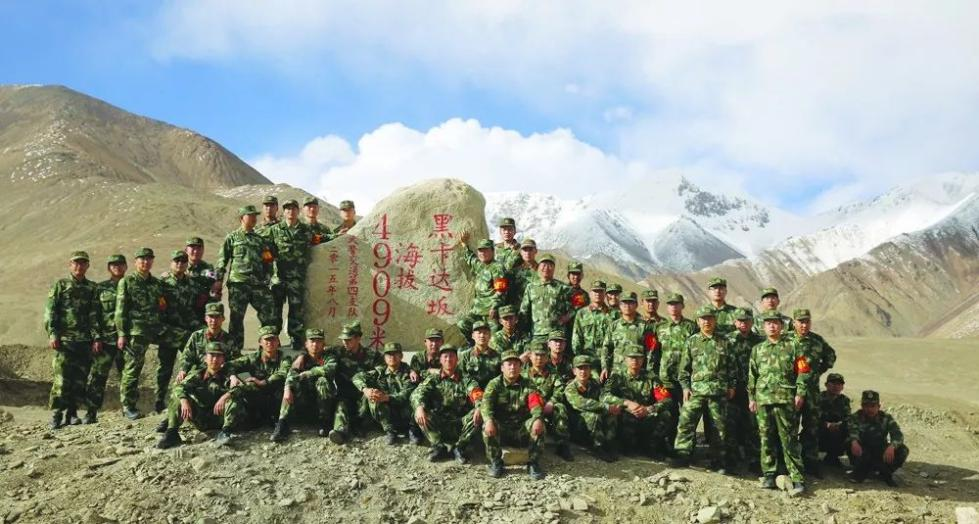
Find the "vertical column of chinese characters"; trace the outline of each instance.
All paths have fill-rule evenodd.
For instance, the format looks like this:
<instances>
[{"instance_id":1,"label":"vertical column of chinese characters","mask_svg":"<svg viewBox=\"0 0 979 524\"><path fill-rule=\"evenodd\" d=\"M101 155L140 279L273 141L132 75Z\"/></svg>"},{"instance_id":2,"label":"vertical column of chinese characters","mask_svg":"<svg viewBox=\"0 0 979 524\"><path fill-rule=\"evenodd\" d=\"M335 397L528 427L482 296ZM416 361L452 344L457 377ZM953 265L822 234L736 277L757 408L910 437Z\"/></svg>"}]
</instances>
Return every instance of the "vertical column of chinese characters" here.
<instances>
[{"instance_id":1,"label":"vertical column of chinese characters","mask_svg":"<svg viewBox=\"0 0 979 524\"><path fill-rule=\"evenodd\" d=\"M386 334L383 326L390 320L391 310L390 304L387 298L391 287L391 280L388 269L392 262L392 251L389 243L390 237L388 226L388 215L384 214L373 232L377 235L377 240L373 245L372 251L374 258L372 273L372 290L374 298L372 304L373 324L369 346L379 349L383 347Z\"/></svg>"},{"instance_id":2,"label":"vertical column of chinese characters","mask_svg":"<svg viewBox=\"0 0 979 524\"><path fill-rule=\"evenodd\" d=\"M347 318L359 318L359 285L358 281L359 269L357 237L351 235L347 235L348 239L347 250L349 257L349 263L347 285L348 298L347 309Z\"/></svg>"},{"instance_id":3,"label":"vertical column of chinese characters","mask_svg":"<svg viewBox=\"0 0 979 524\"><path fill-rule=\"evenodd\" d=\"M337 292L338 277L337 274L338 270L337 263L339 259L339 251L336 246L333 246L328 253L328 260L329 264L328 271L328 277L326 291L327 297L326 312L327 318L336 318L339 304L336 296Z\"/></svg>"},{"instance_id":4,"label":"vertical column of chinese characters","mask_svg":"<svg viewBox=\"0 0 979 524\"><path fill-rule=\"evenodd\" d=\"M439 296L428 301L427 308L427 315L442 317L453 315L448 303L448 296L452 291L451 276L448 270L447 259L453 253L454 245L451 241L453 234L448 228L453 216L449 214L440 213L433 215L434 226L428 238L437 241L437 246L429 250L436 255L431 266L432 270L429 276L429 286L438 290Z\"/></svg>"}]
</instances>

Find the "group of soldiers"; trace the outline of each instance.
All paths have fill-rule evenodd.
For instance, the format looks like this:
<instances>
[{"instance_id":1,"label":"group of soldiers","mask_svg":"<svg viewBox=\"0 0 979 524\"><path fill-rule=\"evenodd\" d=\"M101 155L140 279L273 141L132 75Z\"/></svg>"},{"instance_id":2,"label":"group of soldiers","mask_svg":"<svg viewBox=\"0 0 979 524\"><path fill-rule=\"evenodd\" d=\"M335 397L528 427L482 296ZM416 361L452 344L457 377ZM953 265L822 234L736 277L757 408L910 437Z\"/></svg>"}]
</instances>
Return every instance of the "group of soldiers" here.
<instances>
[{"instance_id":1,"label":"group of soldiers","mask_svg":"<svg viewBox=\"0 0 979 524\"><path fill-rule=\"evenodd\" d=\"M464 348L445 343L443 329L430 328L407 364L401 342L387 342L381 349L363 346L360 322L345 323L334 344L328 345L324 330L303 326L306 273L312 248L348 231L357 222L353 202L341 202L341 225L331 229L318 221L319 203L315 198L285 201L280 220L276 196L264 198L261 225L254 205L239 209L240 228L227 235L214 266L203 261L204 242L195 236L171 256L170 270L159 278L152 276L153 250L141 247L135 254L136 271L127 275L127 259L120 253L107 258L108 279L97 284L85 279L90 257L82 250L71 254L69 277L56 281L49 294L44 318L56 370L50 397L53 429L83 422L77 410L87 408L84 423L96 423L110 369L119 368L122 415L137 419L138 381L147 348L155 344L159 357L155 411L166 414L158 427L161 449L181 444L178 428L187 421L202 429L219 429L215 443L226 446L242 428L272 427L273 442L286 440L296 422L309 422L333 442L340 445L374 425L380 426L389 444L428 442L432 462L451 458L467 464L473 438L480 432L493 478L504 475L504 446L527 447L527 472L535 480L544 476L539 459L548 438L561 458L573 461L572 442L588 447L600 460L615 461L619 453L644 455L684 468L694 459L697 427L703 420L710 468L723 474L744 466L760 474L762 487L773 490L777 473L784 472L792 479L791 493L804 493L804 474L821 477L821 464L840 465L839 458L847 454L856 483L877 472L888 485L909 453L896 421L881 409L877 392L863 391L860 409L851 414L841 375L829 373L822 393L818 382L837 360L833 347L811 330L811 311L797 308L790 318L779 313L779 294L773 287L761 290L760 314L726 303L727 282L718 276L707 281L707 304L697 309L693 319L684 316L684 295L668 293L665 317L660 316L658 291L647 288L641 296L597 279L585 291L583 264L571 261L564 281L555 278L556 258L538 254L534 240L516 241L516 222L510 217L499 221L500 243L481 239L470 249L468 232L460 235L458 248L475 281L472 305L456 325L467 340ZM258 352L244 353L243 317L250 304L259 318ZM287 304L289 343L299 356L286 359L279 337ZM225 308L220 301L227 286L230 326L224 332Z\"/></svg>"}]
</instances>

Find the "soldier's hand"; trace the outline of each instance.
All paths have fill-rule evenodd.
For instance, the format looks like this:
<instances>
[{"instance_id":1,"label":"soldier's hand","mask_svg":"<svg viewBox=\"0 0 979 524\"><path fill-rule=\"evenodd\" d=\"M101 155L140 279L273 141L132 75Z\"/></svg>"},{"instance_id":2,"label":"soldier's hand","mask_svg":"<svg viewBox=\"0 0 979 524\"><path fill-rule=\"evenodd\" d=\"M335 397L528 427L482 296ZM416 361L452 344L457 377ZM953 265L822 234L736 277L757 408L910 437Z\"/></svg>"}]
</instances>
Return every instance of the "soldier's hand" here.
<instances>
[{"instance_id":1,"label":"soldier's hand","mask_svg":"<svg viewBox=\"0 0 979 524\"><path fill-rule=\"evenodd\" d=\"M621 412L621 406L619 405L609 405L607 409L610 414L615 415L619 415Z\"/></svg>"},{"instance_id":2,"label":"soldier's hand","mask_svg":"<svg viewBox=\"0 0 979 524\"><path fill-rule=\"evenodd\" d=\"M749 402L749 411L753 413L757 413L758 406L756 401L753 400Z\"/></svg>"},{"instance_id":3,"label":"soldier's hand","mask_svg":"<svg viewBox=\"0 0 979 524\"><path fill-rule=\"evenodd\" d=\"M409 374L409 378L411 382L415 383L419 382L420 377L416 370L411 370Z\"/></svg>"},{"instance_id":4,"label":"soldier's hand","mask_svg":"<svg viewBox=\"0 0 979 524\"><path fill-rule=\"evenodd\" d=\"M213 410L213 414L217 416L221 416L223 414L227 400L230 398L230 393L226 393L221 396L215 404Z\"/></svg>"},{"instance_id":5,"label":"soldier's hand","mask_svg":"<svg viewBox=\"0 0 979 524\"><path fill-rule=\"evenodd\" d=\"M95 356L96 355L100 354L102 350L102 343L99 341L93 341L92 346L92 352Z\"/></svg>"},{"instance_id":6,"label":"soldier's hand","mask_svg":"<svg viewBox=\"0 0 979 524\"><path fill-rule=\"evenodd\" d=\"M121 336L117 338L117 348L120 350L124 350L126 345L127 341L126 337Z\"/></svg>"},{"instance_id":7,"label":"soldier's hand","mask_svg":"<svg viewBox=\"0 0 979 524\"><path fill-rule=\"evenodd\" d=\"M175 380L174 378L174 383L178 383L183 381L186 377L186 372L182 370L176 374Z\"/></svg>"},{"instance_id":8,"label":"soldier's hand","mask_svg":"<svg viewBox=\"0 0 979 524\"><path fill-rule=\"evenodd\" d=\"M542 419L536 419L532 425L531 430L531 436L536 438L542 436L545 430L545 425Z\"/></svg>"},{"instance_id":9,"label":"soldier's hand","mask_svg":"<svg viewBox=\"0 0 979 524\"><path fill-rule=\"evenodd\" d=\"M376 402L381 403L389 402L390 398L390 395L383 391L379 391L379 394L377 398Z\"/></svg>"},{"instance_id":10,"label":"soldier's hand","mask_svg":"<svg viewBox=\"0 0 979 524\"><path fill-rule=\"evenodd\" d=\"M796 411L797 411L801 410L804 404L804 400L803 397L796 395L794 401L794 406Z\"/></svg>"},{"instance_id":11,"label":"soldier's hand","mask_svg":"<svg viewBox=\"0 0 979 524\"><path fill-rule=\"evenodd\" d=\"M530 356L530 351L524 351L519 357L522 363L527 364L525 363L529 362Z\"/></svg>"},{"instance_id":12,"label":"soldier's hand","mask_svg":"<svg viewBox=\"0 0 979 524\"><path fill-rule=\"evenodd\" d=\"M548 402L544 405L543 409L543 413L548 416L552 414L553 412L554 406L552 402Z\"/></svg>"},{"instance_id":13,"label":"soldier's hand","mask_svg":"<svg viewBox=\"0 0 979 524\"><path fill-rule=\"evenodd\" d=\"M609 374L608 370L607 369L603 369L600 374L599 378L602 383L606 382L608 378Z\"/></svg>"},{"instance_id":14,"label":"soldier's hand","mask_svg":"<svg viewBox=\"0 0 979 524\"><path fill-rule=\"evenodd\" d=\"M728 388L727 392L727 396L728 400L730 400L734 398L735 394L735 389L733 388Z\"/></svg>"},{"instance_id":15,"label":"soldier's hand","mask_svg":"<svg viewBox=\"0 0 979 524\"><path fill-rule=\"evenodd\" d=\"M243 383L240 378L236 375L231 375L230 379L229 380L229 385L232 387L237 387L243 385Z\"/></svg>"},{"instance_id":16,"label":"soldier's hand","mask_svg":"<svg viewBox=\"0 0 979 524\"><path fill-rule=\"evenodd\" d=\"M467 243L471 237L471 235L469 231L463 231L459 238L460 244L461 245L463 245Z\"/></svg>"},{"instance_id":17,"label":"soldier's hand","mask_svg":"<svg viewBox=\"0 0 979 524\"><path fill-rule=\"evenodd\" d=\"M690 401L692 397L692 391L689 389L684 389L683 391L683 395L684 401Z\"/></svg>"},{"instance_id":18,"label":"soldier's hand","mask_svg":"<svg viewBox=\"0 0 979 524\"><path fill-rule=\"evenodd\" d=\"M419 406L415 411L415 420L419 427L426 430L428 429L428 419L427 414L423 406Z\"/></svg>"},{"instance_id":19,"label":"soldier's hand","mask_svg":"<svg viewBox=\"0 0 979 524\"><path fill-rule=\"evenodd\" d=\"M484 434L489 437L495 437L497 433L497 429L494 421L492 419L488 420L484 426Z\"/></svg>"},{"instance_id":20,"label":"soldier's hand","mask_svg":"<svg viewBox=\"0 0 979 524\"><path fill-rule=\"evenodd\" d=\"M290 405L292 405L294 401L294 395L291 388L287 387L286 387L283 394L283 401Z\"/></svg>"},{"instance_id":21,"label":"soldier's hand","mask_svg":"<svg viewBox=\"0 0 979 524\"><path fill-rule=\"evenodd\" d=\"M478 427L482 425L483 419L482 421L482 416L480 411L478 408L474 410L472 418L474 425Z\"/></svg>"},{"instance_id":22,"label":"soldier's hand","mask_svg":"<svg viewBox=\"0 0 979 524\"><path fill-rule=\"evenodd\" d=\"M187 421L192 420L192 409L189 400L185 399L180 399L180 413L182 420Z\"/></svg>"},{"instance_id":23,"label":"soldier's hand","mask_svg":"<svg viewBox=\"0 0 979 524\"><path fill-rule=\"evenodd\" d=\"M895 457L895 447L892 445L888 445L883 454L883 461L887 464L893 464Z\"/></svg>"},{"instance_id":24,"label":"soldier's hand","mask_svg":"<svg viewBox=\"0 0 979 524\"><path fill-rule=\"evenodd\" d=\"M60 339L55 338L57 339L53 339L49 341L50 348L56 350L60 348Z\"/></svg>"},{"instance_id":25,"label":"soldier's hand","mask_svg":"<svg viewBox=\"0 0 979 524\"><path fill-rule=\"evenodd\" d=\"M853 440L851 443L851 454L856 457L861 457L863 451L861 446L857 440Z\"/></svg>"}]
</instances>

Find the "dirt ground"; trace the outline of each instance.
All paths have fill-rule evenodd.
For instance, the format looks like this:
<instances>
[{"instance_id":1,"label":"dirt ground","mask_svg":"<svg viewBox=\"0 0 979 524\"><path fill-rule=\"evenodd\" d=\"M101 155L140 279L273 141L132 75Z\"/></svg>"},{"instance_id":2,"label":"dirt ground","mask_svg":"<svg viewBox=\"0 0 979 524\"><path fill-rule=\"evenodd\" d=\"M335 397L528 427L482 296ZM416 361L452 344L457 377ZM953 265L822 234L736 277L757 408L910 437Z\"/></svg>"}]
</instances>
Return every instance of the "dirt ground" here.
<instances>
[{"instance_id":1,"label":"dirt ground","mask_svg":"<svg viewBox=\"0 0 979 524\"><path fill-rule=\"evenodd\" d=\"M549 477L534 483L516 466L501 481L487 477L481 447L473 449L474 464L427 463L425 448L404 444L390 448L377 432L343 447L316 436L314 429L301 426L287 443L275 446L268 441L269 429L243 434L230 449L212 447L208 436L191 429L182 429L187 445L168 451L155 450L157 415L131 423L120 416L117 403L109 406L97 425L68 427L54 432L47 430L48 412L45 408L50 369L46 350L21 346L0 346L0 522L396 522L759 522L955 522L955 508L979 506L979 382L975 381L979 344L976 340L892 339L832 339L839 353L837 370L847 376L846 392L854 399L867 387L879 390L885 409L897 417L911 451L909 462L897 475L901 486L894 490L875 480L859 485L847 483L841 471L829 471L826 479L807 482L808 495L790 499L786 493L760 490L752 475L722 477L697 468L674 470L646 459L625 458L614 464L601 463L577 447L575 462L565 463L548 450L542 463ZM114 375L107 398L114 400Z\"/></svg>"}]
</instances>

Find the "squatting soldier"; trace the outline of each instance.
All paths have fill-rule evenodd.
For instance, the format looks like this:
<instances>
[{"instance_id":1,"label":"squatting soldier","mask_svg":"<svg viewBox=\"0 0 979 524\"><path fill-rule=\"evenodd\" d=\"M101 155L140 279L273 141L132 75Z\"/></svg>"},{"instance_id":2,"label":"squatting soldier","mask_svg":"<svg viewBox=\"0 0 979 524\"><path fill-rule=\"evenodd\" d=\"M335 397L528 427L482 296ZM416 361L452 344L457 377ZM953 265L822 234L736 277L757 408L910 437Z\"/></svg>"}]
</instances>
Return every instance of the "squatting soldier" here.
<instances>
[{"instance_id":1,"label":"squatting soldier","mask_svg":"<svg viewBox=\"0 0 979 524\"><path fill-rule=\"evenodd\" d=\"M826 390L821 393L819 399L820 424L819 429L819 450L825 452L824 464L834 466L841 466L839 459L846 451L846 442L849 436L849 429L848 424L851 413L851 403L849 397L843 393L845 382L843 376L837 373L828 373L826 381Z\"/></svg>"},{"instance_id":2,"label":"squatting soldier","mask_svg":"<svg viewBox=\"0 0 979 524\"><path fill-rule=\"evenodd\" d=\"M267 195L263 198L262 205L263 209L262 214L262 223L256 226L255 231L260 235L269 239L269 234L271 227L279 223L278 211L279 205L277 197L273 195Z\"/></svg>"},{"instance_id":3,"label":"squatting soldier","mask_svg":"<svg viewBox=\"0 0 979 524\"><path fill-rule=\"evenodd\" d=\"M511 305L504 305L498 310L501 326L501 328L492 334L489 344L492 349L501 354L505 352L514 351L520 354L524 353L529 340L519 328L518 318L516 312L516 308Z\"/></svg>"},{"instance_id":4,"label":"squatting soldier","mask_svg":"<svg viewBox=\"0 0 979 524\"><path fill-rule=\"evenodd\" d=\"M410 377L413 382L418 383L425 379L429 374L436 374L440 371L441 367L439 360L439 351L444 343L444 335L441 329L433 328L426 330L424 343L425 349L424 353L415 353L412 357L409 366L411 368Z\"/></svg>"},{"instance_id":5,"label":"squatting soldier","mask_svg":"<svg viewBox=\"0 0 979 524\"><path fill-rule=\"evenodd\" d=\"M625 350L625 369L613 371L604 387L604 401L609 404L617 404L622 408L618 424L619 432L619 448L627 453L634 451L658 458L672 454L671 433L676 421L669 406L672 400L667 389L663 387L653 372L644 368L645 350L640 344L630 343Z\"/></svg>"},{"instance_id":6,"label":"squatting soldier","mask_svg":"<svg viewBox=\"0 0 979 524\"><path fill-rule=\"evenodd\" d=\"M494 324L498 310L503 304L509 284L509 277L502 264L494 258L494 246L491 240L483 239L477 245L477 251L473 252L466 244L469 238L468 232L464 232L460 237L459 243L465 250L465 260L473 275L474 281L474 298L469 312L458 321L457 325L462 333L472 342L468 334L472 332L472 324L478 321L488 322Z\"/></svg>"},{"instance_id":7,"label":"squatting soldier","mask_svg":"<svg viewBox=\"0 0 979 524\"><path fill-rule=\"evenodd\" d=\"M241 404L231 383L232 375L226 367L223 346L220 342L208 342L206 350L206 367L202 370L197 370L175 386L171 396L168 411L168 426L163 437L157 444L158 448L165 449L181 445L182 441L177 431L183 422L188 421L200 430L221 429L215 440L215 445L224 446L233 439L232 430L237 427L244 415Z\"/></svg>"},{"instance_id":8,"label":"squatting soldier","mask_svg":"<svg viewBox=\"0 0 979 524\"><path fill-rule=\"evenodd\" d=\"M213 341L221 342L226 350L226 358L236 359L240 354L237 347L228 347L232 344L230 335L222 329L224 318L224 305L218 302L212 302L205 305L205 328L197 330L191 334L179 356L179 367L175 382L179 382L195 368L202 366L205 354L206 343Z\"/></svg>"},{"instance_id":9,"label":"squatting soldier","mask_svg":"<svg viewBox=\"0 0 979 524\"><path fill-rule=\"evenodd\" d=\"M501 219L498 224L500 234L501 242L495 244L497 256L499 260L507 272L511 272L514 268L522 262L520 254L520 244L515 238L516 229L515 220L509 217Z\"/></svg>"},{"instance_id":10,"label":"squatting soldier","mask_svg":"<svg viewBox=\"0 0 979 524\"><path fill-rule=\"evenodd\" d=\"M522 362L518 353L510 352L502 355L501 374L489 382L479 406L484 423L483 437L490 475L495 478L501 478L505 472L502 457L502 448L503 444L516 445L526 445L528 449L527 471L533 480L543 479L545 475L538 462L545 429L543 417L544 399L531 380L522 376Z\"/></svg>"},{"instance_id":11,"label":"squatting soldier","mask_svg":"<svg viewBox=\"0 0 979 524\"><path fill-rule=\"evenodd\" d=\"M106 383L111 370L114 366L121 376L123 363L121 351L116 347L115 310L118 283L125 275L127 269L126 258L121 254L115 254L108 257L107 266L110 278L97 284L97 290L101 309L102 331L99 337L101 343L101 351L93 354L91 367L88 377L86 391L87 411L84 421L87 425L97 422L97 414L103 404Z\"/></svg>"},{"instance_id":12,"label":"squatting soldier","mask_svg":"<svg viewBox=\"0 0 979 524\"><path fill-rule=\"evenodd\" d=\"M678 409L682 402L683 391L678 381L680 358L688 338L699 331L697 324L693 320L683 317L684 303L684 296L679 293L670 293L666 300L668 317L657 326L657 339L660 345L661 360L659 374L660 379L670 392L674 401L673 405L675 410L674 415L678 416Z\"/></svg>"},{"instance_id":13,"label":"squatting soldier","mask_svg":"<svg viewBox=\"0 0 979 524\"><path fill-rule=\"evenodd\" d=\"M465 451L474 435L476 430L474 423L475 415L478 411L475 407L482 397L484 391L472 381L464 378L457 368L458 356L455 347L450 345L443 345L440 349L440 359L441 369L439 374L430 375L416 388L411 397L415 420L431 444L431 450L428 456L430 461L435 462L449 457L454 454L456 460L463 464L467 462Z\"/></svg>"},{"instance_id":14,"label":"squatting soldier","mask_svg":"<svg viewBox=\"0 0 979 524\"><path fill-rule=\"evenodd\" d=\"M849 444L848 455L853 468L851 480L858 483L864 481L868 476L876 471L885 483L893 487L898 486L892 474L903 465L909 454L909 450L903 441L903 435L899 426L892 416L881 410L879 395L876 391L866 390L861 395L861 408L852 414L849 421Z\"/></svg>"},{"instance_id":15,"label":"squatting soldier","mask_svg":"<svg viewBox=\"0 0 979 524\"><path fill-rule=\"evenodd\" d=\"M725 336L734 330L734 319L736 307L726 303L727 290L727 283L726 279L719 277L714 277L708 280L708 298L716 319L717 330L720 335Z\"/></svg>"},{"instance_id":16,"label":"squatting soldier","mask_svg":"<svg viewBox=\"0 0 979 524\"><path fill-rule=\"evenodd\" d=\"M780 303L780 298L777 289L772 287L762 288L760 300L760 310L765 311L778 310ZM781 315L783 326L783 333L790 333L793 329L792 319L785 315ZM764 334L764 330L763 321L759 315L755 319L754 329L760 334Z\"/></svg>"},{"instance_id":17,"label":"squatting soldier","mask_svg":"<svg viewBox=\"0 0 979 524\"><path fill-rule=\"evenodd\" d=\"M616 283L611 283L607 285L606 294L606 302L608 306L612 320L616 320L621 317L620 304L620 299L623 289L621 285Z\"/></svg>"},{"instance_id":18,"label":"squatting soldier","mask_svg":"<svg viewBox=\"0 0 979 524\"><path fill-rule=\"evenodd\" d=\"M512 305L516 308L520 307L525 290L529 283L538 278L537 245L533 239L525 238L521 243L519 252L520 258L516 265L511 271L512 280L508 294L507 303Z\"/></svg>"},{"instance_id":19,"label":"squatting soldier","mask_svg":"<svg viewBox=\"0 0 979 524\"><path fill-rule=\"evenodd\" d=\"M120 395L124 415L133 421L141 416L137 408L139 393L139 378L144 364L146 351L149 345L159 343L159 335L163 328L163 318L168 307L162 282L150 273L155 257L152 249L144 247L137 251L135 257L136 271L125 276L118 285L115 323L117 331L117 346L123 353L124 365L120 380Z\"/></svg>"},{"instance_id":20,"label":"squatting soldier","mask_svg":"<svg viewBox=\"0 0 979 524\"><path fill-rule=\"evenodd\" d=\"M205 315L205 305L212 301L220 301L220 296L212 297L211 293L216 277L216 272L213 265L203 260L205 248L203 239L199 237L190 237L186 242L185 251L188 257L187 273L198 288L198 294L195 304L195 318L197 319L199 328Z\"/></svg>"},{"instance_id":21,"label":"squatting soldier","mask_svg":"<svg viewBox=\"0 0 979 524\"><path fill-rule=\"evenodd\" d=\"M216 295L220 295L224 278L227 273L229 296L231 346L235 348L243 348L244 332L244 315L249 304L254 308L262 325L277 325L274 313L274 305L268 282L274 270L275 252L274 244L254 231L257 213L254 206L244 206L239 211L241 227L227 235L221 247L216 265L216 280L212 291Z\"/></svg>"},{"instance_id":22,"label":"squatting soldier","mask_svg":"<svg viewBox=\"0 0 979 524\"><path fill-rule=\"evenodd\" d=\"M241 356L230 363L230 367L240 381L239 391L251 425L256 427L274 425L278 418L285 384L292 362L285 358L280 348L279 329L275 326L262 326L258 331L260 350L250 355Z\"/></svg>"},{"instance_id":23,"label":"squatting soldier","mask_svg":"<svg viewBox=\"0 0 979 524\"><path fill-rule=\"evenodd\" d=\"M328 436L331 427L330 420L337 410L337 388L333 379L337 375L338 362L334 354L325 351L325 333L320 329L306 329L305 338L305 346L306 352L295 359L290 367L285 382L278 420L271 436L272 442L281 442L287 439L290 431L289 424L297 415L315 420L319 426L319 436Z\"/></svg>"},{"instance_id":24,"label":"squatting soldier","mask_svg":"<svg viewBox=\"0 0 979 524\"><path fill-rule=\"evenodd\" d=\"M353 376L353 383L362 393L367 403L370 416L379 424L386 435L386 442L390 445L396 444L399 434L408 433L414 442L420 442L420 435L418 429L414 427L410 402L410 397L416 386L410 377L410 367L402 362L403 354L401 345L396 342L385 343L383 353L384 365L369 371L362 371Z\"/></svg>"},{"instance_id":25,"label":"squatting soldier","mask_svg":"<svg viewBox=\"0 0 979 524\"><path fill-rule=\"evenodd\" d=\"M473 324L472 335L474 342L473 346L464 351L459 355L458 368L465 377L473 381L481 388L485 388L490 380L498 376L500 367L500 353L493 349L489 343L490 337L490 327L484 322L478 321Z\"/></svg>"},{"instance_id":26,"label":"squatting soldier","mask_svg":"<svg viewBox=\"0 0 979 524\"><path fill-rule=\"evenodd\" d=\"M760 438L760 460L763 477L760 485L765 489L774 489L776 470L778 462L776 451L781 448L785 465L793 484L790 494L799 495L805 490L802 466L801 449L798 437L798 412L804 404L810 367L806 358L791 341L782 337L783 317L778 311L770 310L762 314L766 340L753 348L749 364L748 390L750 411L756 413Z\"/></svg>"},{"instance_id":27,"label":"squatting soldier","mask_svg":"<svg viewBox=\"0 0 979 524\"><path fill-rule=\"evenodd\" d=\"M166 410L167 390L178 354L183 350L191 334L201 328L202 316L197 315L197 305L200 289L187 273L189 258L185 251L177 250L172 253L170 271L160 276L167 307L163 316L164 326L158 345L158 364L156 376L156 394L155 411L161 413Z\"/></svg>"},{"instance_id":28,"label":"squatting soldier","mask_svg":"<svg viewBox=\"0 0 979 524\"><path fill-rule=\"evenodd\" d=\"M655 374L659 374L660 362L660 355L658 342L654 327L642 321L637 312L637 298L634 292L624 293L620 302L620 318L611 321L604 346L601 377L603 383L613 370L625 368L624 352L627 346L634 343L642 345L648 355L646 366Z\"/></svg>"},{"instance_id":29,"label":"squatting soldier","mask_svg":"<svg viewBox=\"0 0 979 524\"><path fill-rule=\"evenodd\" d=\"M607 462L614 462L618 458L613 444L617 430L618 416L621 412L621 406L614 404L608 404L602 401L603 391L601 384L592 378L591 359L585 355L580 355L574 358L574 379L567 384L564 391L566 401L570 407L570 424L573 429L572 435L578 436L582 443L591 447L597 458Z\"/></svg>"},{"instance_id":30,"label":"squatting soldier","mask_svg":"<svg viewBox=\"0 0 979 524\"><path fill-rule=\"evenodd\" d=\"M563 377L558 370L549 361L549 351L546 345L540 342L533 342L530 348L530 365L525 368L524 376L531 380L542 396L544 403L543 409L547 432L555 443L557 448L556 452L563 460L570 461L574 459L569 444L570 438L567 406L564 399L564 388L566 383L570 378Z\"/></svg>"},{"instance_id":31,"label":"squatting soldier","mask_svg":"<svg viewBox=\"0 0 979 524\"><path fill-rule=\"evenodd\" d=\"M646 323L655 327L665 319L658 314L658 308L660 303L659 298L658 291L654 289L648 289L643 291L641 295L642 303L642 307L640 313L643 319Z\"/></svg>"},{"instance_id":32,"label":"squatting soldier","mask_svg":"<svg viewBox=\"0 0 979 524\"><path fill-rule=\"evenodd\" d=\"M699 331L688 339L681 355L678 378L683 389L684 401L680 411L674 447L676 451L676 465L683 466L688 464L694 448L696 428L701 418L705 418L705 428L711 456L711 469L726 474L727 401L733 398L735 392L734 365L727 339L716 331L715 307L703 306L697 312Z\"/></svg>"},{"instance_id":33,"label":"squatting soldier","mask_svg":"<svg viewBox=\"0 0 979 524\"><path fill-rule=\"evenodd\" d=\"M320 206L318 199L315 197L306 197L303 202L303 209L306 220L306 225L310 232L310 244L314 246L328 242L333 238L332 230L325 224L319 221L318 217Z\"/></svg>"},{"instance_id":34,"label":"squatting soldier","mask_svg":"<svg viewBox=\"0 0 979 524\"><path fill-rule=\"evenodd\" d=\"M363 397L359 389L354 385L353 378L358 373L372 370L385 364L382 355L374 349L365 347L361 344L363 333L360 323L355 321L344 325L338 338L341 342L341 346L335 346L328 351L335 356L337 362L336 383L338 402L332 430L328 434L331 441L337 444L346 443L351 431L360 432L362 418L366 413L366 407L362 402Z\"/></svg>"},{"instance_id":35,"label":"squatting soldier","mask_svg":"<svg viewBox=\"0 0 979 524\"><path fill-rule=\"evenodd\" d=\"M591 283L591 300L587 307L578 311L575 316L574 327L571 338L571 352L573 356L586 355L592 358L595 368L601 368L600 356L602 355L612 320L609 309L605 301L605 295L606 283L600 280L596 280Z\"/></svg>"},{"instance_id":36,"label":"squatting soldier","mask_svg":"<svg viewBox=\"0 0 979 524\"><path fill-rule=\"evenodd\" d=\"M72 252L68 265L71 276L57 280L49 291L45 308L44 325L49 341L49 346L54 352L53 362L54 376L49 398L50 409L53 410L51 428L56 430L66 424L78 424L82 421L77 415L77 408L86 403L86 385L93 354L99 354L102 350L101 338L104 331L102 323L99 291L96 284L86 278L86 273L89 267L89 255L83 251ZM67 413L67 420L62 419Z\"/></svg>"},{"instance_id":37,"label":"squatting soldier","mask_svg":"<svg viewBox=\"0 0 979 524\"><path fill-rule=\"evenodd\" d=\"M727 338L733 361L735 396L728 404L727 428L728 432L728 460L734 462L740 451L750 470L760 473L759 456L759 442L756 416L749 410L747 386L749 364L752 348L766 339L753 331L753 315L751 309L739 308L735 314L735 329Z\"/></svg>"},{"instance_id":38,"label":"squatting soldier","mask_svg":"<svg viewBox=\"0 0 979 524\"><path fill-rule=\"evenodd\" d=\"M344 200L340 202L339 207L341 222L332 232L334 237L346 234L356 223L356 209L353 201L349 200Z\"/></svg>"},{"instance_id":39,"label":"squatting soldier","mask_svg":"<svg viewBox=\"0 0 979 524\"><path fill-rule=\"evenodd\" d=\"M303 345L302 338L304 330L303 324L306 278L312 240L312 235L307 226L299 221L299 207L297 201L290 199L283 203L284 219L270 228L267 236L276 248L276 271L271 280L271 290L274 303L273 312L278 326L282 327L282 313L284 305L288 304L288 333L294 350L299 351Z\"/></svg>"},{"instance_id":40,"label":"squatting soldier","mask_svg":"<svg viewBox=\"0 0 979 524\"><path fill-rule=\"evenodd\" d=\"M811 314L809 309L795 309L793 313L794 332L790 338L807 358L811 368L807 385L806 402L800 412L800 437L805 471L819 479L821 476L818 453L820 419L819 408L819 382L823 373L832 368L836 360L836 351L821 336L811 331Z\"/></svg>"},{"instance_id":41,"label":"squatting soldier","mask_svg":"<svg viewBox=\"0 0 979 524\"><path fill-rule=\"evenodd\" d=\"M534 338L542 339L555 329L564 329L572 317L571 309L570 292L568 286L554 278L555 261L552 255L546 254L541 257L538 266L538 279L530 282L526 287L520 308L520 316Z\"/></svg>"}]
</instances>

